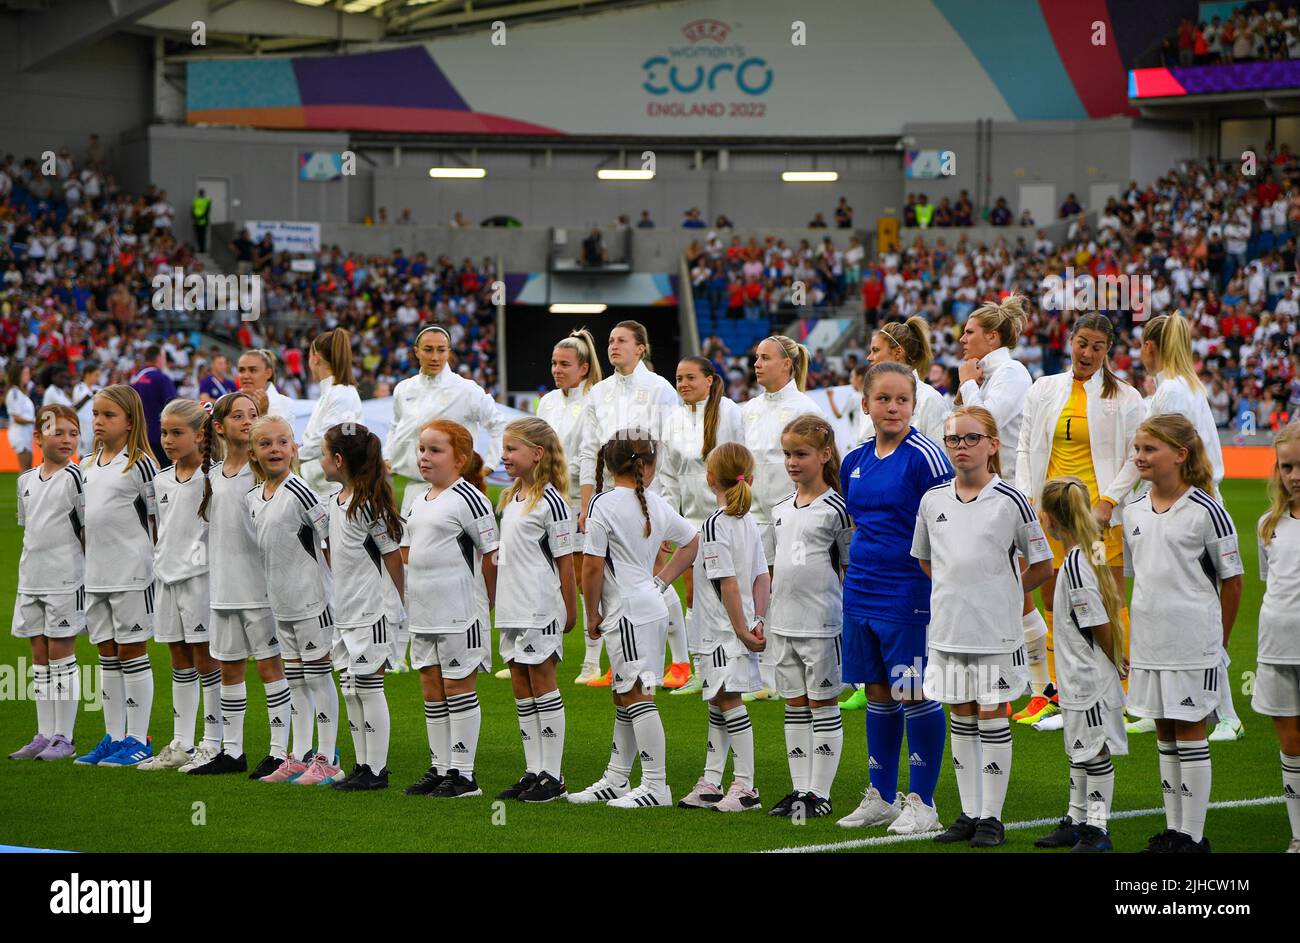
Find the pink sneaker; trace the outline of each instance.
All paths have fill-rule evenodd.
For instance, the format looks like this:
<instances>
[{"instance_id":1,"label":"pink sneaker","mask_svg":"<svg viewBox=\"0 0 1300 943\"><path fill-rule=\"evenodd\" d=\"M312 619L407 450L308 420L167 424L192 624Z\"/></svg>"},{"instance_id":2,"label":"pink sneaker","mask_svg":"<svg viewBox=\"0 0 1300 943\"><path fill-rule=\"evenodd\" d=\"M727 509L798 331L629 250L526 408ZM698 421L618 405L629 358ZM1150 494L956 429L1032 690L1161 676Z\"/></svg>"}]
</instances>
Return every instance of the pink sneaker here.
<instances>
[{"instance_id":1,"label":"pink sneaker","mask_svg":"<svg viewBox=\"0 0 1300 943\"><path fill-rule=\"evenodd\" d=\"M305 765L305 771L294 780L294 784L308 786L330 785L342 779L343 775L340 768L331 765L323 754L317 753L309 764Z\"/></svg>"},{"instance_id":2,"label":"pink sneaker","mask_svg":"<svg viewBox=\"0 0 1300 943\"><path fill-rule=\"evenodd\" d=\"M303 773L307 769L307 765L296 759L292 755L288 755L285 760L278 768L268 775L261 777L259 781L266 783L281 783L289 780Z\"/></svg>"}]
</instances>

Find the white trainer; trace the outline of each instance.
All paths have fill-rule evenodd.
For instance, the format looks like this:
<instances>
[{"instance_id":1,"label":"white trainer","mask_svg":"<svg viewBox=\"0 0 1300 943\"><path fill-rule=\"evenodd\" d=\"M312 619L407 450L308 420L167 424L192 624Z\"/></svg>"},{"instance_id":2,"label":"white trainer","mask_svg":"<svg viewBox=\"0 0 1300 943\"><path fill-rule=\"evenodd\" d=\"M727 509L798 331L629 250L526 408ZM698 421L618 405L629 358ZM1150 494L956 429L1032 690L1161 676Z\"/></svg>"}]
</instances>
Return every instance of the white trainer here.
<instances>
[{"instance_id":1,"label":"white trainer","mask_svg":"<svg viewBox=\"0 0 1300 943\"><path fill-rule=\"evenodd\" d=\"M194 752L183 766L179 767L179 772L188 773L198 767L206 764L216 757L220 751L220 746L213 747L201 742L196 748Z\"/></svg>"},{"instance_id":2,"label":"white trainer","mask_svg":"<svg viewBox=\"0 0 1300 943\"><path fill-rule=\"evenodd\" d=\"M602 673L597 665L583 664L580 673L575 679L573 683L577 685L585 685L600 678Z\"/></svg>"},{"instance_id":3,"label":"white trainer","mask_svg":"<svg viewBox=\"0 0 1300 943\"><path fill-rule=\"evenodd\" d=\"M909 793L903 800L904 807L902 812L894 822L886 829L890 833L900 835L912 835L939 830L939 816L936 807L926 805L917 793Z\"/></svg>"},{"instance_id":4,"label":"white trainer","mask_svg":"<svg viewBox=\"0 0 1300 943\"><path fill-rule=\"evenodd\" d=\"M874 827L891 824L902 814L904 796L900 791L892 804L885 801L875 786L870 786L864 793L864 797L855 810L839 820L837 824L845 828L855 828Z\"/></svg>"},{"instance_id":5,"label":"white trainer","mask_svg":"<svg viewBox=\"0 0 1300 943\"><path fill-rule=\"evenodd\" d=\"M666 785L659 787L647 783L643 783L620 798L613 799L606 803L609 807L626 809L660 807L672 807L672 802L670 790Z\"/></svg>"},{"instance_id":6,"label":"white trainer","mask_svg":"<svg viewBox=\"0 0 1300 943\"><path fill-rule=\"evenodd\" d=\"M1206 740L1218 742L1241 740L1245 738L1245 729L1239 719L1227 719L1219 722Z\"/></svg>"},{"instance_id":7,"label":"white trainer","mask_svg":"<svg viewBox=\"0 0 1300 943\"><path fill-rule=\"evenodd\" d=\"M1126 733L1148 733L1155 732L1156 728L1155 720L1151 718L1139 718L1126 723Z\"/></svg>"},{"instance_id":8,"label":"white trainer","mask_svg":"<svg viewBox=\"0 0 1300 943\"><path fill-rule=\"evenodd\" d=\"M1058 712L1032 724L1033 729L1037 731L1048 731L1063 730L1064 722L1064 716L1063 712Z\"/></svg>"},{"instance_id":9,"label":"white trainer","mask_svg":"<svg viewBox=\"0 0 1300 943\"><path fill-rule=\"evenodd\" d=\"M179 740L173 740L162 752L140 763L137 768L143 770L166 770L182 768L191 762L195 756L196 750L187 751L182 748Z\"/></svg>"},{"instance_id":10,"label":"white trainer","mask_svg":"<svg viewBox=\"0 0 1300 943\"><path fill-rule=\"evenodd\" d=\"M1300 838L1294 838L1290 843L1285 853L1295 853L1300 854Z\"/></svg>"},{"instance_id":11,"label":"white trainer","mask_svg":"<svg viewBox=\"0 0 1300 943\"><path fill-rule=\"evenodd\" d=\"M629 791L629 783L625 782L620 786L603 777L583 791L575 793L568 793L568 802L576 804L591 804L609 801L627 795Z\"/></svg>"},{"instance_id":12,"label":"white trainer","mask_svg":"<svg viewBox=\"0 0 1300 943\"><path fill-rule=\"evenodd\" d=\"M728 812L761 811L761 800L758 792L751 787L747 787L734 781L727 793L714 807L715 811Z\"/></svg>"}]
</instances>

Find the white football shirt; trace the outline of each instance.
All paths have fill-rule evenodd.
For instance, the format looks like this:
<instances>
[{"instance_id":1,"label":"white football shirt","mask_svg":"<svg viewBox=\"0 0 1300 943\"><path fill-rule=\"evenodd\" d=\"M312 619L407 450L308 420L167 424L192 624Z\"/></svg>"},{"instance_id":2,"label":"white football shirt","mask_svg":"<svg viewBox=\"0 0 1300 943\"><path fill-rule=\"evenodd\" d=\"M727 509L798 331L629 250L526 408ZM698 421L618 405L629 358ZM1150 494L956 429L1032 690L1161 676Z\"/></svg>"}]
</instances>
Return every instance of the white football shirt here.
<instances>
[{"instance_id":1,"label":"white football shirt","mask_svg":"<svg viewBox=\"0 0 1300 943\"><path fill-rule=\"evenodd\" d=\"M1104 697L1111 706L1118 707L1124 703L1124 694L1119 674L1109 656L1095 641L1091 629L1109 622L1095 573L1081 547L1075 546L1065 556L1054 590L1055 633L1055 660L1061 707L1076 710L1088 710Z\"/></svg>"},{"instance_id":2,"label":"white football shirt","mask_svg":"<svg viewBox=\"0 0 1300 943\"><path fill-rule=\"evenodd\" d=\"M81 469L85 486L86 591L103 593L145 589L152 584L154 545L149 519L156 514L153 482L157 473L157 465L143 454L128 471L125 448L106 464L99 464L99 451L89 457Z\"/></svg>"},{"instance_id":3,"label":"white football shirt","mask_svg":"<svg viewBox=\"0 0 1300 943\"><path fill-rule=\"evenodd\" d=\"M490 504L482 492L459 477L452 485L430 500L427 489L420 499L412 503L405 533L409 543L407 608L409 629L414 633L445 634L464 631L477 621L486 628L489 618L488 599L482 575L482 557L497 549L499 542L496 518Z\"/></svg>"},{"instance_id":4,"label":"white football shirt","mask_svg":"<svg viewBox=\"0 0 1300 943\"><path fill-rule=\"evenodd\" d=\"M563 628L567 618L561 587L559 566L572 566L568 558L573 552L573 521L564 495L548 483L540 500L529 510L525 498L520 494L508 503L503 513L500 526L500 542L497 552L496 627L537 628L556 622Z\"/></svg>"},{"instance_id":5,"label":"white football shirt","mask_svg":"<svg viewBox=\"0 0 1300 943\"><path fill-rule=\"evenodd\" d=\"M727 515L721 507L705 520L701 530L701 544L693 565L695 590L692 616L696 621L701 652L706 654L721 646L730 654L741 654L747 651L735 633L721 596L721 580L727 577L736 577L746 624L752 627L755 617L753 594L753 584L760 574L768 573L758 525L750 512L739 518Z\"/></svg>"},{"instance_id":6,"label":"white football shirt","mask_svg":"<svg viewBox=\"0 0 1300 943\"><path fill-rule=\"evenodd\" d=\"M320 547L321 541L329 537L329 512L326 505L297 474L290 473L269 498L265 497L266 484L257 486L245 496L263 566L271 609L278 621L297 621L318 616L328 605L329 574Z\"/></svg>"},{"instance_id":7,"label":"white football shirt","mask_svg":"<svg viewBox=\"0 0 1300 943\"><path fill-rule=\"evenodd\" d=\"M155 576L166 585L209 573L208 523L197 515L204 494L202 470L196 469L187 480L181 481L174 465L159 473L154 480L157 511L158 538L155 550Z\"/></svg>"},{"instance_id":8,"label":"white football shirt","mask_svg":"<svg viewBox=\"0 0 1300 943\"><path fill-rule=\"evenodd\" d=\"M1136 668L1159 670L1212 668L1221 664L1223 631L1218 582L1244 573L1233 521L1221 505L1200 488L1189 488L1165 512L1155 513L1149 491L1126 507L1123 527L1125 574L1135 578L1131 604L1131 665Z\"/></svg>"},{"instance_id":9,"label":"white football shirt","mask_svg":"<svg viewBox=\"0 0 1300 943\"><path fill-rule=\"evenodd\" d=\"M655 560L659 548L665 540L684 546L697 537L695 529L660 496L647 490L644 494L651 526L650 536L644 536L645 519L634 488L618 486L593 497L588 516L584 555L605 558L605 572L601 596L602 634L614 631L623 617L636 626L668 618L667 606L653 582Z\"/></svg>"},{"instance_id":10,"label":"white football shirt","mask_svg":"<svg viewBox=\"0 0 1300 943\"><path fill-rule=\"evenodd\" d=\"M390 615L389 597L385 582L383 556L398 549L399 544L389 536L382 521L375 519L368 506L359 508L354 519L348 519L346 504L340 504L339 493L328 500L329 516L328 528L331 566L334 575L335 625L342 629L369 626Z\"/></svg>"},{"instance_id":11,"label":"white football shirt","mask_svg":"<svg viewBox=\"0 0 1300 943\"><path fill-rule=\"evenodd\" d=\"M943 651L974 654L1014 652L1024 644L1022 623L1023 593L1017 550L1031 565L1053 557L1037 516L1025 495L995 474L974 500L963 502L955 492L956 478L923 494L915 526L911 555L919 560L929 560L932 568L931 615L928 632L928 646Z\"/></svg>"},{"instance_id":12,"label":"white football shirt","mask_svg":"<svg viewBox=\"0 0 1300 943\"><path fill-rule=\"evenodd\" d=\"M1266 545L1259 540L1260 579L1267 585L1259 616L1258 662L1274 664L1300 665L1300 521L1287 513L1279 520L1272 540Z\"/></svg>"},{"instance_id":13,"label":"white football shirt","mask_svg":"<svg viewBox=\"0 0 1300 943\"><path fill-rule=\"evenodd\" d=\"M227 476L222 462L209 467L208 477L211 483L211 497L208 509L209 531L209 554L214 563L210 568L210 604L213 609L247 609L268 608L270 603L252 519L247 510L246 495L256 486L250 465L246 464L237 474Z\"/></svg>"},{"instance_id":14,"label":"white football shirt","mask_svg":"<svg viewBox=\"0 0 1300 943\"><path fill-rule=\"evenodd\" d=\"M842 627L842 600L841 568L847 566L854 525L843 498L830 488L801 508L796 502L796 494L787 495L772 508L772 535L776 543L772 579L772 599L767 620L768 631L788 637L829 638L840 634Z\"/></svg>"},{"instance_id":15,"label":"white football shirt","mask_svg":"<svg viewBox=\"0 0 1300 943\"><path fill-rule=\"evenodd\" d=\"M46 479L42 477L40 464L17 478L17 522L24 530L18 570L18 592L27 595L74 592L83 586L85 575L85 558L81 541L85 510L84 482L79 467L70 463Z\"/></svg>"}]
</instances>

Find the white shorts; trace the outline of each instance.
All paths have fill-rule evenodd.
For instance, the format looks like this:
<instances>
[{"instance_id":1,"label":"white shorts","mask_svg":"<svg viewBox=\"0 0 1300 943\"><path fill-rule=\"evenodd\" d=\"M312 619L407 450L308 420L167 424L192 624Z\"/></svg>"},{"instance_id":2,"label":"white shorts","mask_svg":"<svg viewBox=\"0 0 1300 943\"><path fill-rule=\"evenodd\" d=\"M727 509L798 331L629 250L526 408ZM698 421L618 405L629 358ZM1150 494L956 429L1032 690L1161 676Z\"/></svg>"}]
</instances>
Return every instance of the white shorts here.
<instances>
[{"instance_id":1,"label":"white shorts","mask_svg":"<svg viewBox=\"0 0 1300 943\"><path fill-rule=\"evenodd\" d=\"M335 626L332 647L332 663L335 670L341 672L346 671L356 676L370 675L390 665L393 654L393 647L388 631L386 617L382 616L374 625L345 628Z\"/></svg>"},{"instance_id":2,"label":"white shorts","mask_svg":"<svg viewBox=\"0 0 1300 943\"><path fill-rule=\"evenodd\" d=\"M923 682L923 693L926 698L947 704L975 703L984 708L990 708L1017 699L1029 690L1029 678L1024 645L1012 652L1002 653L960 653L943 651L930 647Z\"/></svg>"},{"instance_id":3,"label":"white shorts","mask_svg":"<svg viewBox=\"0 0 1300 943\"><path fill-rule=\"evenodd\" d=\"M720 644L710 653L704 653L701 659L702 699L708 702L721 693L741 694L759 690L763 685L757 653L729 654Z\"/></svg>"},{"instance_id":4,"label":"white shorts","mask_svg":"<svg viewBox=\"0 0 1300 943\"><path fill-rule=\"evenodd\" d=\"M1208 723L1217 722L1216 712L1221 699L1221 665L1205 668L1179 669L1157 669L1133 668L1129 677L1128 708L1130 713L1139 717L1193 722L1204 721Z\"/></svg>"},{"instance_id":5,"label":"white shorts","mask_svg":"<svg viewBox=\"0 0 1300 943\"><path fill-rule=\"evenodd\" d=\"M806 696L817 701L831 701L837 699L842 687L841 665L842 659L842 636L811 638L768 633L763 660L773 668L777 695L786 699Z\"/></svg>"},{"instance_id":6,"label":"white shorts","mask_svg":"<svg viewBox=\"0 0 1300 943\"><path fill-rule=\"evenodd\" d=\"M1071 762L1081 764L1096 758L1105 747L1112 756L1128 754L1123 705L1112 705L1100 699L1096 704L1085 710L1062 708L1065 753Z\"/></svg>"},{"instance_id":7,"label":"white shorts","mask_svg":"<svg viewBox=\"0 0 1300 943\"><path fill-rule=\"evenodd\" d=\"M47 637L52 638L72 638L84 631L86 627L84 588L71 593L56 593L34 596L18 593L16 597L11 632L14 637L23 638Z\"/></svg>"},{"instance_id":8,"label":"white shorts","mask_svg":"<svg viewBox=\"0 0 1300 943\"><path fill-rule=\"evenodd\" d=\"M208 644L211 657L219 661L234 662L244 661L251 656L257 660L280 656L281 648L276 634L274 616L269 607L246 609L213 609L212 614L212 634Z\"/></svg>"},{"instance_id":9,"label":"white shorts","mask_svg":"<svg viewBox=\"0 0 1300 943\"><path fill-rule=\"evenodd\" d=\"M1274 717L1300 717L1300 665L1271 664L1260 662L1257 666L1251 705L1257 713Z\"/></svg>"},{"instance_id":10,"label":"white shorts","mask_svg":"<svg viewBox=\"0 0 1300 943\"><path fill-rule=\"evenodd\" d=\"M101 593L88 591L85 595L86 602L85 615L91 643L96 645L111 641L121 644L131 644L147 642L152 636L154 624L154 583L144 589Z\"/></svg>"},{"instance_id":11,"label":"white shorts","mask_svg":"<svg viewBox=\"0 0 1300 943\"><path fill-rule=\"evenodd\" d=\"M159 588L154 639L161 643L207 643L210 637L211 615L209 596L209 577L205 574L170 584L160 583Z\"/></svg>"},{"instance_id":12,"label":"white shorts","mask_svg":"<svg viewBox=\"0 0 1300 943\"><path fill-rule=\"evenodd\" d=\"M438 667L444 679L461 680L477 672L489 672L491 667L490 639L482 630L480 622L476 621L466 631L450 633L412 633L410 644L411 666L417 670Z\"/></svg>"},{"instance_id":13,"label":"white shorts","mask_svg":"<svg viewBox=\"0 0 1300 943\"><path fill-rule=\"evenodd\" d=\"M334 638L333 612L327 605L319 615L292 621L276 619L276 629L282 650L282 657L295 661L314 662L331 655Z\"/></svg>"},{"instance_id":14,"label":"white shorts","mask_svg":"<svg viewBox=\"0 0 1300 943\"><path fill-rule=\"evenodd\" d=\"M631 691L639 680L644 693L652 693L662 682L668 622L666 618L634 626L627 618L622 618L614 627L602 633L612 672L611 690L622 695Z\"/></svg>"},{"instance_id":15,"label":"white shorts","mask_svg":"<svg viewBox=\"0 0 1300 943\"><path fill-rule=\"evenodd\" d=\"M513 662L523 665L535 665L543 663L554 656L557 662L563 658L563 635L558 624L554 622L547 626L538 628L508 627L498 629L500 637L499 644L499 653L503 661L509 663Z\"/></svg>"}]
</instances>

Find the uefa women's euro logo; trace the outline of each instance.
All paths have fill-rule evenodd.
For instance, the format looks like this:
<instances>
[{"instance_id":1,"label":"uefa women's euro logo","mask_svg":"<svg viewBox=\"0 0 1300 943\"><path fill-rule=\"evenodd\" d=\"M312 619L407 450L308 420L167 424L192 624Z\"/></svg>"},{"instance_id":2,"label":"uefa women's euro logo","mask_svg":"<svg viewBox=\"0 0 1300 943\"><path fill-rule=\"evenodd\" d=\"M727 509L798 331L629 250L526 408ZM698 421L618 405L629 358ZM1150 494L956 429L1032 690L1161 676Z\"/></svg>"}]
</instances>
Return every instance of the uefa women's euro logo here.
<instances>
[{"instance_id":1,"label":"uefa women's euro logo","mask_svg":"<svg viewBox=\"0 0 1300 943\"><path fill-rule=\"evenodd\" d=\"M713 117L764 117L766 105L751 100L766 93L773 84L773 71L764 58L749 55L742 44L725 42L733 28L718 20L705 19L693 21L681 28L688 45L671 47L663 53L651 56L643 62L643 90L659 99L672 95L692 96L691 102L653 101L646 103L649 115ZM719 100L703 101L698 98L704 95L718 95ZM746 96L734 101L726 100L728 96Z\"/></svg>"}]
</instances>

